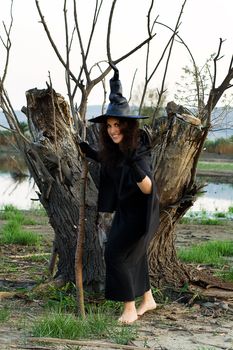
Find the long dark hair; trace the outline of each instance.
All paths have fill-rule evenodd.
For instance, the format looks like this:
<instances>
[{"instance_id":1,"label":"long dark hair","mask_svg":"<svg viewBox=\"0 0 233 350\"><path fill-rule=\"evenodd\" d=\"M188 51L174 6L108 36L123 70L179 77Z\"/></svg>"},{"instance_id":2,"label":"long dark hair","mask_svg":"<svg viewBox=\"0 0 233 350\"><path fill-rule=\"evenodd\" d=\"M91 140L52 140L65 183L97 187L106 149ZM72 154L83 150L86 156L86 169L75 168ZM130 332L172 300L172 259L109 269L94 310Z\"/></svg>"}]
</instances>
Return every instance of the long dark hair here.
<instances>
[{"instance_id":1,"label":"long dark hair","mask_svg":"<svg viewBox=\"0 0 233 350\"><path fill-rule=\"evenodd\" d=\"M108 133L107 128L107 118L105 123L101 123L100 128L100 155L101 159L106 165L113 166L117 164L125 154L126 156L128 152L133 150L137 148L138 143L139 139L139 124L137 120L133 119L126 118L120 117L122 118L115 118L119 121L121 133L123 134L123 139L120 145L113 142Z\"/></svg>"}]
</instances>

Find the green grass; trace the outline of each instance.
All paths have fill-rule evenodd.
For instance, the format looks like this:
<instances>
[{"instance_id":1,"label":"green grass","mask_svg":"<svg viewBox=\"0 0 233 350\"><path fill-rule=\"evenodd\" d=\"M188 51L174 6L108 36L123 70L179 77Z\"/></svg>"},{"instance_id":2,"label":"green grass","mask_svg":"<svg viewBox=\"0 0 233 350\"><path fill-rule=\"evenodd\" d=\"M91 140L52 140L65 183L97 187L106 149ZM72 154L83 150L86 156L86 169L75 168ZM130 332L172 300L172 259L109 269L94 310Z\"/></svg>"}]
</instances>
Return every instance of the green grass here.
<instances>
[{"instance_id":1,"label":"green grass","mask_svg":"<svg viewBox=\"0 0 233 350\"><path fill-rule=\"evenodd\" d=\"M1 243L6 244L16 244L29 246L34 245L38 246L41 242L41 238L39 235L32 232L27 231L23 230L20 224L15 220L9 220L3 227L0 232L0 239Z\"/></svg>"},{"instance_id":2,"label":"green grass","mask_svg":"<svg viewBox=\"0 0 233 350\"><path fill-rule=\"evenodd\" d=\"M17 263L2 259L0 261L0 270L2 274L8 274L12 272L17 272L19 268L19 266L17 266Z\"/></svg>"},{"instance_id":3,"label":"green grass","mask_svg":"<svg viewBox=\"0 0 233 350\"><path fill-rule=\"evenodd\" d=\"M185 216L181 218L180 223L183 224L188 224L207 225L225 225L227 218L228 220L230 215L231 217L231 207L230 207L227 212L219 212L216 210L212 215L208 214L206 210L202 209L201 212L188 212ZM226 220L222 220L222 219L226 219Z\"/></svg>"},{"instance_id":4,"label":"green grass","mask_svg":"<svg viewBox=\"0 0 233 350\"><path fill-rule=\"evenodd\" d=\"M226 218L226 213L222 212L215 212L213 215L218 218Z\"/></svg>"},{"instance_id":5,"label":"green grass","mask_svg":"<svg viewBox=\"0 0 233 350\"><path fill-rule=\"evenodd\" d=\"M202 217L199 223L199 224L204 225L222 225L222 221L217 219L218 218L206 218Z\"/></svg>"},{"instance_id":6,"label":"green grass","mask_svg":"<svg viewBox=\"0 0 233 350\"><path fill-rule=\"evenodd\" d=\"M21 211L12 205L6 205L5 207L4 205L3 211L0 216L1 219L4 220L13 220L18 222L19 224L24 225L34 225L36 224L35 220L32 219L25 216L22 211Z\"/></svg>"},{"instance_id":7,"label":"green grass","mask_svg":"<svg viewBox=\"0 0 233 350\"><path fill-rule=\"evenodd\" d=\"M219 271L218 271L214 274L219 277L225 281L233 282L233 268L232 266L229 270Z\"/></svg>"},{"instance_id":8,"label":"green grass","mask_svg":"<svg viewBox=\"0 0 233 350\"><path fill-rule=\"evenodd\" d=\"M51 337L71 339L107 339L119 344L129 344L131 340L135 339L137 335L137 329L135 325L128 326L118 325L116 314L119 314L122 310L122 303L120 303L105 300L97 304L86 304L86 318L84 319L75 316L77 309L76 293L74 295L74 285L68 284L61 288L51 288L49 294L49 299L45 305L46 314L36 320L32 327L32 332L33 336L46 337Z\"/></svg>"},{"instance_id":9,"label":"green grass","mask_svg":"<svg viewBox=\"0 0 233 350\"><path fill-rule=\"evenodd\" d=\"M76 288L74 284L68 283L65 287L57 288L53 286L49 287L48 294L49 298L44 306L52 312L60 312L58 313L69 312L74 313L77 311ZM98 306L92 304L87 305L88 311L90 314L90 310L95 310L104 314L114 315L119 314L122 310L122 303L108 300L102 300L104 301L98 302ZM86 299L91 300L92 296L85 292Z\"/></svg>"},{"instance_id":10,"label":"green grass","mask_svg":"<svg viewBox=\"0 0 233 350\"><path fill-rule=\"evenodd\" d=\"M35 221L30 218L25 217L21 211L15 207L11 205L4 206L4 210L1 214L1 218L4 220L7 220L7 222L2 228L0 232L0 239L1 243L6 244L17 244L30 246L33 245L38 246L41 242L41 238L39 235L32 232L23 230L21 225L35 224Z\"/></svg>"},{"instance_id":11,"label":"green grass","mask_svg":"<svg viewBox=\"0 0 233 350\"><path fill-rule=\"evenodd\" d=\"M0 324L1 324L7 321L10 317L10 310L8 308L4 307L2 308L0 308Z\"/></svg>"},{"instance_id":12,"label":"green grass","mask_svg":"<svg viewBox=\"0 0 233 350\"><path fill-rule=\"evenodd\" d=\"M49 258L51 254L49 253L43 253L39 254L34 254L30 256L24 257L24 260L32 262L39 262L43 263L44 262L48 262L49 260Z\"/></svg>"},{"instance_id":13,"label":"green grass","mask_svg":"<svg viewBox=\"0 0 233 350\"><path fill-rule=\"evenodd\" d=\"M77 302L76 298L74 294L69 294L62 290L62 288L59 290L55 288L50 288L49 298L45 306L47 308L53 312L60 313L66 312L70 312L75 313L77 309Z\"/></svg>"},{"instance_id":14,"label":"green grass","mask_svg":"<svg viewBox=\"0 0 233 350\"><path fill-rule=\"evenodd\" d=\"M213 162L199 161L198 164L197 168L200 170L217 171L233 171L233 163L229 162Z\"/></svg>"},{"instance_id":15,"label":"green grass","mask_svg":"<svg viewBox=\"0 0 233 350\"><path fill-rule=\"evenodd\" d=\"M29 213L36 216L43 217L47 217L47 215L46 211L42 205L38 206L37 208L29 210Z\"/></svg>"},{"instance_id":16,"label":"green grass","mask_svg":"<svg viewBox=\"0 0 233 350\"><path fill-rule=\"evenodd\" d=\"M137 333L136 326L130 326L130 327L118 325L116 320L111 317L107 314L102 313L98 311L94 312L90 310L85 319L82 319L73 315L75 314L55 312L47 314L47 315L37 319L32 328L32 335L38 337L50 337L72 339L108 339L120 344L128 344L132 340L136 338Z\"/></svg>"},{"instance_id":17,"label":"green grass","mask_svg":"<svg viewBox=\"0 0 233 350\"><path fill-rule=\"evenodd\" d=\"M221 220L217 219L222 216L217 216L217 218L209 218L204 216L199 217L187 216L188 217L183 217L180 221L181 224L190 224L207 225L223 225L223 223Z\"/></svg>"},{"instance_id":18,"label":"green grass","mask_svg":"<svg viewBox=\"0 0 233 350\"><path fill-rule=\"evenodd\" d=\"M216 265L220 265L224 263L224 257L233 255L233 241L210 241L202 244L194 245L189 248L183 248L179 249L178 254L179 259L185 262L190 263L198 263Z\"/></svg>"},{"instance_id":19,"label":"green grass","mask_svg":"<svg viewBox=\"0 0 233 350\"><path fill-rule=\"evenodd\" d=\"M231 206L228 208L228 212L229 214L233 214L233 206Z\"/></svg>"}]
</instances>

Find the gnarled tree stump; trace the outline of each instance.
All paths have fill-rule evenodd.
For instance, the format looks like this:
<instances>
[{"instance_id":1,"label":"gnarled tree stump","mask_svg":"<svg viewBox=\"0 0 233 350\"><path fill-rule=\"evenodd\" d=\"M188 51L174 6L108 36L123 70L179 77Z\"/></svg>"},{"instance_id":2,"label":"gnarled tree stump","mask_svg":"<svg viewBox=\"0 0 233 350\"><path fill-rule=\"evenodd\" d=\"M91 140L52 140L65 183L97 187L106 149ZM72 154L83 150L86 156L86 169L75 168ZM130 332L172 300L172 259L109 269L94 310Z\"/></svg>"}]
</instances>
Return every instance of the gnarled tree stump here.
<instances>
[{"instance_id":1,"label":"gnarled tree stump","mask_svg":"<svg viewBox=\"0 0 233 350\"><path fill-rule=\"evenodd\" d=\"M75 251L78 231L79 209L79 192L81 169L81 160L78 152L76 138L76 133L73 128L73 124L68 105L64 98L50 89L44 90L33 89L26 92L27 102L27 116L33 141L25 151L26 162L40 192L38 193L40 201L46 210L51 224L55 232L54 247L59 256L58 269L56 276L62 278L63 282L75 280L74 271ZM84 255L84 286L99 290L103 287L104 273L103 250L98 239L96 227L96 216L97 190L92 178L88 176L86 211L86 231Z\"/></svg>"},{"instance_id":2,"label":"gnarled tree stump","mask_svg":"<svg viewBox=\"0 0 233 350\"><path fill-rule=\"evenodd\" d=\"M59 257L58 268L56 276L61 277L64 282L75 280L74 264L78 229L81 161L77 148L76 137L77 133L73 128L73 123L68 106L63 97L50 89L46 90L31 89L27 93L27 116L33 141L29 146L25 146L24 153L28 167L39 189L39 199L46 210L55 233L54 245ZM154 176L160 193L160 223L159 228L152 241L148 250L151 281L153 285L158 287L169 286L180 286L187 282L191 282L217 285L216 280L195 270L192 270L178 261L175 246L175 228L178 221L192 205L201 186L197 187L195 176L197 161L207 134L207 128L191 116L180 115L176 113L157 120L151 131ZM101 290L104 285L104 266L102 237L106 225L103 221L98 229L97 221L98 166L90 161L86 198L86 221L83 268L84 286L93 290ZM97 134L95 128L88 128L88 138L91 143L95 142ZM105 215L108 221L110 215Z\"/></svg>"}]
</instances>

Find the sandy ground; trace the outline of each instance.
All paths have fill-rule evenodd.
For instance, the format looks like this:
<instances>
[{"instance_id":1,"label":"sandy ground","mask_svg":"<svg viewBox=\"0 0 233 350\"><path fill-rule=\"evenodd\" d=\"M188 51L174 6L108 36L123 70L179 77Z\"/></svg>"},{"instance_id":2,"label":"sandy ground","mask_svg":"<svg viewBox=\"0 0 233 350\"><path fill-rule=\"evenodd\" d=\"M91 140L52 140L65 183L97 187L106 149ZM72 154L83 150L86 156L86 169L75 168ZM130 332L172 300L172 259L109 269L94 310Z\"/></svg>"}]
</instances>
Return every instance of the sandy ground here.
<instances>
[{"instance_id":1,"label":"sandy ground","mask_svg":"<svg viewBox=\"0 0 233 350\"><path fill-rule=\"evenodd\" d=\"M167 303L159 304L156 310L145 315L136 322L138 331L137 338L129 346L133 349L143 348L158 350L188 350L233 349L233 293L231 298L225 299L216 299L212 298L208 300L197 298L193 300L182 300L182 296L173 302L167 301ZM96 341L95 345L82 346L65 344L44 344L34 343L30 341L28 331L27 324L33 321L43 311L38 300L27 300L17 295L9 299L2 299L0 303L0 307L9 307L13 312L8 322L0 323L0 350L19 349L37 349L78 350L111 349L113 345L105 346L100 340ZM229 225L214 226L194 225L178 225L176 235L176 242L177 246L188 246L192 243L218 239L225 240L230 240L233 236L233 222ZM18 261L22 273L10 272L7 276L0 273L0 281L9 280L30 282L30 274L27 273L28 265L21 259L17 259L17 255L25 255L29 251L15 249L15 251L8 252L11 261ZM52 231L48 224L47 225L31 226L31 229L37 232L44 233L48 238L52 238ZM7 246L1 248L1 255L3 259L6 255ZM114 349L120 349L120 345L116 345ZM48 253L51 250L48 244ZM35 269L39 267L35 264Z\"/></svg>"}]
</instances>

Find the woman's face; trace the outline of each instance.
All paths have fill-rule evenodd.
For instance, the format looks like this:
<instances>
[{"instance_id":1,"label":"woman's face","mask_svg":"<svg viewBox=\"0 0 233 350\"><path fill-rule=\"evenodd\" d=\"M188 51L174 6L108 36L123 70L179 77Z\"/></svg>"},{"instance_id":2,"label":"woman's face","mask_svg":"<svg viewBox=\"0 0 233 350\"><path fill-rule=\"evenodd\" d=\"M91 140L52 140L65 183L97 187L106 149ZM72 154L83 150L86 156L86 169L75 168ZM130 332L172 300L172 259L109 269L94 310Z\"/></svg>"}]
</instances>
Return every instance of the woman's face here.
<instances>
[{"instance_id":1,"label":"woman's face","mask_svg":"<svg viewBox=\"0 0 233 350\"><path fill-rule=\"evenodd\" d=\"M120 123L118 118L110 117L107 120L107 130L108 134L114 143L118 144L122 141L124 136L121 131L120 127Z\"/></svg>"}]
</instances>

